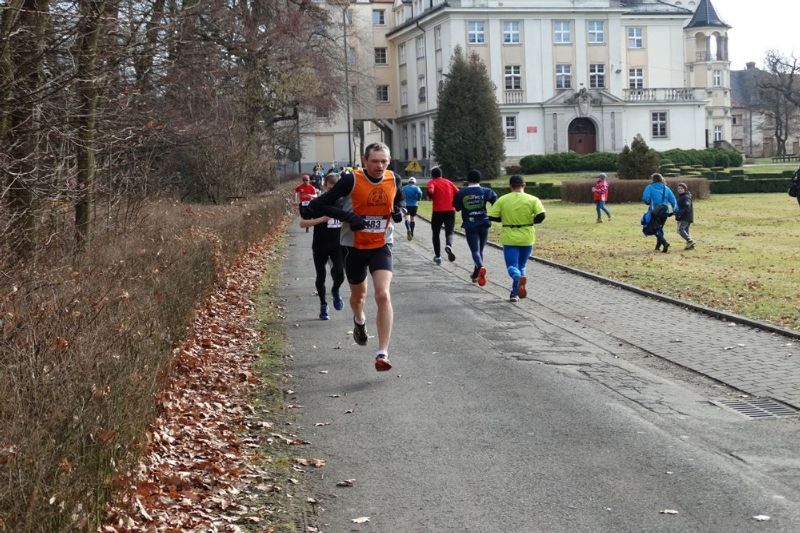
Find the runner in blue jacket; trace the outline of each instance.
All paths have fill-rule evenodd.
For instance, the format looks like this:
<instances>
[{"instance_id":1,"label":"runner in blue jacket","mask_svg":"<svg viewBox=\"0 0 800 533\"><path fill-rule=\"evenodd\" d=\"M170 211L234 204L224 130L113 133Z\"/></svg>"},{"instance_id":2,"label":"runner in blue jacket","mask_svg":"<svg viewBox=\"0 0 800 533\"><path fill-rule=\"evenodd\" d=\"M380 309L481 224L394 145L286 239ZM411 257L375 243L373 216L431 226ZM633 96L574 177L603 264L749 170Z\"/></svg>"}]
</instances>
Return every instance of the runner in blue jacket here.
<instances>
[{"instance_id":1,"label":"runner in blue jacket","mask_svg":"<svg viewBox=\"0 0 800 533\"><path fill-rule=\"evenodd\" d=\"M491 223L487 215L486 204L493 204L498 199L496 194L492 189L479 185L483 175L477 170L471 170L468 174L467 179L468 185L456 194L453 201L454 208L462 213L462 227L465 231L465 236L471 252L475 267L471 277L472 282L476 282L481 286L486 285L486 269L483 265L483 251L488 238L488 234Z\"/></svg>"}]
</instances>

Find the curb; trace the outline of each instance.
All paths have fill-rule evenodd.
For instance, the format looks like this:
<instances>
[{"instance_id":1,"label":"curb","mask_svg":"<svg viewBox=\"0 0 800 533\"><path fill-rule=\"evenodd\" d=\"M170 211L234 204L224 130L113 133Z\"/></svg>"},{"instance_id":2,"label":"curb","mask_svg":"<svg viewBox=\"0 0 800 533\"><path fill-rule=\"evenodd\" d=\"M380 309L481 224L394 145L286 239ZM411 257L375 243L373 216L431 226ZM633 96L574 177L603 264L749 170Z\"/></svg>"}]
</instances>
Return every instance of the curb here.
<instances>
[{"instance_id":1,"label":"curb","mask_svg":"<svg viewBox=\"0 0 800 533\"><path fill-rule=\"evenodd\" d=\"M552 261L534 256L529 256L528 260L530 260L587 278L661 301L696 311L715 318L778 334L800 340L800 332L792 330L732 313L712 308L691 302L671 297L606 277ZM487 245L502 251L502 246L492 241L487 241ZM422 216L417 216L430 224L430 220ZM456 230L456 234L464 236L464 231Z\"/></svg>"}]
</instances>

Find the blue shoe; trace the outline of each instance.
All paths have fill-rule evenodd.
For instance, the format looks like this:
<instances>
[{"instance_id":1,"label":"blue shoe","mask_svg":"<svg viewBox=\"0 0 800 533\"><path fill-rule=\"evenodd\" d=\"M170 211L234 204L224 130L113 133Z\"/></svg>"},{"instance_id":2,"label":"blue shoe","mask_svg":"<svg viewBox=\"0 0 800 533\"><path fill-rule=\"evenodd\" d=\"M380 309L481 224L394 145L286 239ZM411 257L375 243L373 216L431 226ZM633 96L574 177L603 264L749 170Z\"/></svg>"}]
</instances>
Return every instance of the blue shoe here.
<instances>
[{"instance_id":1,"label":"blue shoe","mask_svg":"<svg viewBox=\"0 0 800 533\"><path fill-rule=\"evenodd\" d=\"M333 301L333 305L335 309L335 310L340 311L343 309L344 305L343 299L340 296L339 292L337 291L333 291L332 293Z\"/></svg>"},{"instance_id":2,"label":"blue shoe","mask_svg":"<svg viewBox=\"0 0 800 533\"><path fill-rule=\"evenodd\" d=\"M442 258L439 256L437 256L433 258L433 263L437 265L441 265L442 263Z\"/></svg>"},{"instance_id":3,"label":"blue shoe","mask_svg":"<svg viewBox=\"0 0 800 533\"><path fill-rule=\"evenodd\" d=\"M329 320L330 318L329 314L328 313L328 308L327 304L321 304L319 318L321 320Z\"/></svg>"}]
</instances>

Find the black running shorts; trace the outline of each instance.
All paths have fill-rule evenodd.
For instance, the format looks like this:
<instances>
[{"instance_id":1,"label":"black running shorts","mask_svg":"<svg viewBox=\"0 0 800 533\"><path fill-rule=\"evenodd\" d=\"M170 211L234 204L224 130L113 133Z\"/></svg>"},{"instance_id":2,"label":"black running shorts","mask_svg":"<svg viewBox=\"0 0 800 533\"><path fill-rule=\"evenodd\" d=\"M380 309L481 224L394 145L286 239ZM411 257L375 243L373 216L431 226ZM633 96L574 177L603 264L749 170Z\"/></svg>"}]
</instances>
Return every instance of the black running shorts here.
<instances>
[{"instance_id":1,"label":"black running shorts","mask_svg":"<svg viewBox=\"0 0 800 533\"><path fill-rule=\"evenodd\" d=\"M417 214L418 206L408 206L406 207L407 213L408 215L412 216L416 216Z\"/></svg>"},{"instance_id":2,"label":"black running shorts","mask_svg":"<svg viewBox=\"0 0 800 533\"><path fill-rule=\"evenodd\" d=\"M344 255L345 269L345 274L349 284L360 284L365 280L368 272L372 273L378 270L393 270L393 264L391 246L387 244L380 248L364 250L346 246L342 247Z\"/></svg>"}]
</instances>

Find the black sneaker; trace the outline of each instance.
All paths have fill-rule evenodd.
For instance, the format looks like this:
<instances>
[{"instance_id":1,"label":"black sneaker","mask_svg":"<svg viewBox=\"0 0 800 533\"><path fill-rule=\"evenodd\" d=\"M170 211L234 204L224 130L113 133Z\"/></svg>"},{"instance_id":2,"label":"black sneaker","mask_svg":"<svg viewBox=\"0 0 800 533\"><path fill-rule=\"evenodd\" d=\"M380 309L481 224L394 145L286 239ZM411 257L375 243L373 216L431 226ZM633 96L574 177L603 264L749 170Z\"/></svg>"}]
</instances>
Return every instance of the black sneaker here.
<instances>
[{"instance_id":1,"label":"black sneaker","mask_svg":"<svg viewBox=\"0 0 800 533\"><path fill-rule=\"evenodd\" d=\"M334 307L338 312L338 310L342 310L344 306L344 303L337 289L336 291L332 291L333 303Z\"/></svg>"},{"instance_id":2,"label":"black sneaker","mask_svg":"<svg viewBox=\"0 0 800 533\"><path fill-rule=\"evenodd\" d=\"M445 250L446 253L449 261L451 262L455 261L456 257L452 250L452 249L450 245L446 245Z\"/></svg>"},{"instance_id":3,"label":"black sneaker","mask_svg":"<svg viewBox=\"0 0 800 533\"><path fill-rule=\"evenodd\" d=\"M473 283L477 283L479 276L479 270L481 270L477 267L476 267L470 276L470 278Z\"/></svg>"},{"instance_id":4,"label":"black sneaker","mask_svg":"<svg viewBox=\"0 0 800 533\"><path fill-rule=\"evenodd\" d=\"M330 318L328 311L328 305L326 304L321 304L319 316L320 321L321 320L329 320Z\"/></svg>"},{"instance_id":5,"label":"black sneaker","mask_svg":"<svg viewBox=\"0 0 800 533\"><path fill-rule=\"evenodd\" d=\"M375 359L375 367L376 371L381 372L390 370L392 367L391 363L390 363L388 355L384 354L378 354Z\"/></svg>"},{"instance_id":6,"label":"black sneaker","mask_svg":"<svg viewBox=\"0 0 800 533\"><path fill-rule=\"evenodd\" d=\"M361 325L357 324L354 319L353 337L354 341L359 345L364 346L367 344L368 340L366 325Z\"/></svg>"},{"instance_id":7,"label":"black sneaker","mask_svg":"<svg viewBox=\"0 0 800 533\"><path fill-rule=\"evenodd\" d=\"M664 243L662 251L662 253L668 253L668 248L669 250L670 244L668 243Z\"/></svg>"},{"instance_id":8,"label":"black sneaker","mask_svg":"<svg viewBox=\"0 0 800 533\"><path fill-rule=\"evenodd\" d=\"M512 292L513 293L510 293L509 301L514 303L519 302L519 297L516 293Z\"/></svg>"},{"instance_id":9,"label":"black sneaker","mask_svg":"<svg viewBox=\"0 0 800 533\"><path fill-rule=\"evenodd\" d=\"M659 243L661 242L657 243L655 247L655 251L660 251L661 249L661 243Z\"/></svg>"},{"instance_id":10,"label":"black sneaker","mask_svg":"<svg viewBox=\"0 0 800 533\"><path fill-rule=\"evenodd\" d=\"M407 232L407 240L410 241L413 239L413 234L409 229Z\"/></svg>"}]
</instances>

